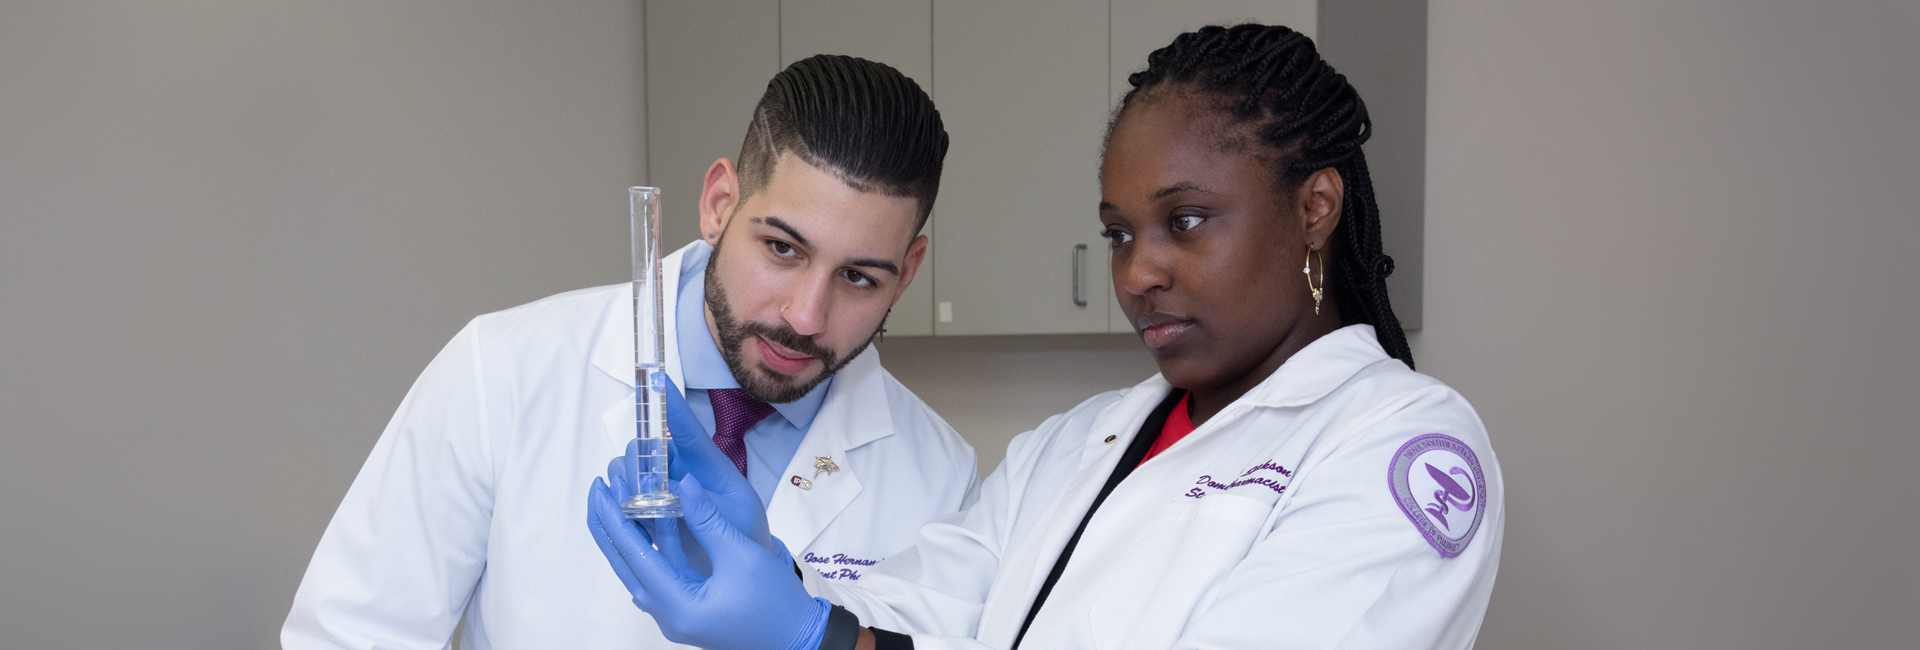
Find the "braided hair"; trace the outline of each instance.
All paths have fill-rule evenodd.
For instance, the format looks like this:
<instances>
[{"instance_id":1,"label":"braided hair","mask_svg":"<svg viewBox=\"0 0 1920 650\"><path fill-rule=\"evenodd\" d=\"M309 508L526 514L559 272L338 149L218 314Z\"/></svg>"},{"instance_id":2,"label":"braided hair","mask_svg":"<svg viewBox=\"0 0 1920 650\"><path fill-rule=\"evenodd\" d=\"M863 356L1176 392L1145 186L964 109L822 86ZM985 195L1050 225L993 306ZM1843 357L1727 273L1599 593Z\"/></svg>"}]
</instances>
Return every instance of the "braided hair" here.
<instances>
[{"instance_id":1,"label":"braided hair","mask_svg":"<svg viewBox=\"0 0 1920 650\"><path fill-rule=\"evenodd\" d=\"M1393 272L1393 260L1383 253L1378 209L1361 145L1371 136L1371 123L1364 103L1346 78L1322 60L1310 38L1286 27L1244 24L1231 27L1211 26L1180 35L1171 44L1148 55L1148 68L1128 76L1132 88L1122 99L1113 119L1115 123L1131 103L1156 89L1166 88L1213 96L1229 118L1225 123L1243 128L1278 155L1268 157L1277 190L1286 196L1318 170L1332 167L1344 181L1343 212L1330 240L1326 286L1341 314L1342 325L1371 324L1387 354L1412 366L1414 362L1403 331L1390 304L1384 280Z\"/></svg>"}]
</instances>

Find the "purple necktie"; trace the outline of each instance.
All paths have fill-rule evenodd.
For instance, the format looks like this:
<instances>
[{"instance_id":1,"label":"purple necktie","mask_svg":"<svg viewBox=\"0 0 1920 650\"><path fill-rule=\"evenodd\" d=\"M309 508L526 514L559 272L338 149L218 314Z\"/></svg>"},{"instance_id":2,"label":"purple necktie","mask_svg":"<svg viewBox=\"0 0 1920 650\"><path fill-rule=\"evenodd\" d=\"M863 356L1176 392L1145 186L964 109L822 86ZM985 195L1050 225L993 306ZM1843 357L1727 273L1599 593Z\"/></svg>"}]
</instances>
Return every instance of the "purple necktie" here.
<instances>
[{"instance_id":1,"label":"purple necktie","mask_svg":"<svg viewBox=\"0 0 1920 650\"><path fill-rule=\"evenodd\" d=\"M741 389L709 389L708 393L714 416L716 428L713 439L716 445L733 463L744 477L747 473L747 461L743 437L745 433L774 412L774 407L751 396Z\"/></svg>"}]
</instances>

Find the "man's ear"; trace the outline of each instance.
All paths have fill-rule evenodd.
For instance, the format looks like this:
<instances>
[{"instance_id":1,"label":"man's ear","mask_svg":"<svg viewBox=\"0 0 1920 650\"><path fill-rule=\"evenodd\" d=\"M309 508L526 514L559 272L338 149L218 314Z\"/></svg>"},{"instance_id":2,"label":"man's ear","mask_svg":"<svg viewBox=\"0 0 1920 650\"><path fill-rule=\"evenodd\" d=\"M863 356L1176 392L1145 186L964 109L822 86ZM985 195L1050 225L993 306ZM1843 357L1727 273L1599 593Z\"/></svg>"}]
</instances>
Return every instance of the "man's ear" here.
<instances>
[{"instance_id":1,"label":"man's ear","mask_svg":"<svg viewBox=\"0 0 1920 650\"><path fill-rule=\"evenodd\" d=\"M1341 217L1344 199L1344 181L1336 170L1330 167L1316 171L1302 185L1297 194L1304 230L1309 247L1316 250L1324 249Z\"/></svg>"},{"instance_id":2,"label":"man's ear","mask_svg":"<svg viewBox=\"0 0 1920 650\"><path fill-rule=\"evenodd\" d=\"M724 232L729 219L740 200L738 175L734 163L726 158L720 158L711 165L706 174L699 203L701 236L708 244L714 244Z\"/></svg>"},{"instance_id":3,"label":"man's ear","mask_svg":"<svg viewBox=\"0 0 1920 650\"><path fill-rule=\"evenodd\" d=\"M914 278L928 251L929 239L926 235L918 235L911 241L901 269L900 281L897 288L899 292L895 296L895 302L902 295Z\"/></svg>"}]
</instances>

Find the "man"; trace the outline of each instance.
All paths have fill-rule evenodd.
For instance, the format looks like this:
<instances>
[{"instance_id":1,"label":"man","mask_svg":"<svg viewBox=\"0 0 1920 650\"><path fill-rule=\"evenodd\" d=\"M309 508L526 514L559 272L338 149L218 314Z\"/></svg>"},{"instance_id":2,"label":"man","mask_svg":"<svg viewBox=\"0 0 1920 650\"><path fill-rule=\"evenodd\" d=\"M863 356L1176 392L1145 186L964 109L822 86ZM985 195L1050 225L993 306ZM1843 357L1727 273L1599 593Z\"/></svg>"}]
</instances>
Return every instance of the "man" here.
<instances>
[{"instance_id":1,"label":"man","mask_svg":"<svg viewBox=\"0 0 1920 650\"><path fill-rule=\"evenodd\" d=\"M868 345L924 258L928 238L918 235L935 197L948 137L928 96L912 81L886 65L848 57L817 56L794 64L773 78L755 111L738 164L721 158L708 169L699 203L702 239L664 259L669 373L712 440L677 429L676 444L715 444L758 495L773 533L826 580L856 581L865 567L908 546L920 524L970 505L977 482L974 453L942 420L888 374ZM565 293L474 320L427 366L380 439L316 549L281 636L286 648L443 648L464 616L463 649L669 647L652 619L632 606L579 521L587 485L634 436L630 284Z\"/></svg>"}]
</instances>

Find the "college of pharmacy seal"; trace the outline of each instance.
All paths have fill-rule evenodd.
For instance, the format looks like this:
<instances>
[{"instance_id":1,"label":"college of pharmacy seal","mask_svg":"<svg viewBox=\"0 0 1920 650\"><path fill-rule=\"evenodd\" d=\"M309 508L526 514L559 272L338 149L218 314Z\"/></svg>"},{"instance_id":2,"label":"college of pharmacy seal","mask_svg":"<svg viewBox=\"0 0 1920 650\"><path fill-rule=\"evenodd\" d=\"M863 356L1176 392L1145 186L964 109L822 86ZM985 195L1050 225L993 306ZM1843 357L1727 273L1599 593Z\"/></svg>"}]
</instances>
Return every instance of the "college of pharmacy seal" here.
<instances>
[{"instance_id":1,"label":"college of pharmacy seal","mask_svg":"<svg viewBox=\"0 0 1920 650\"><path fill-rule=\"evenodd\" d=\"M1389 472L1389 486L1396 502L1426 540L1444 557L1455 557L1465 550L1477 532L1486 509L1485 496L1486 481L1477 457L1468 445L1450 436L1434 433L1417 436L1406 443L1394 454Z\"/></svg>"}]
</instances>

